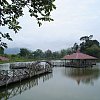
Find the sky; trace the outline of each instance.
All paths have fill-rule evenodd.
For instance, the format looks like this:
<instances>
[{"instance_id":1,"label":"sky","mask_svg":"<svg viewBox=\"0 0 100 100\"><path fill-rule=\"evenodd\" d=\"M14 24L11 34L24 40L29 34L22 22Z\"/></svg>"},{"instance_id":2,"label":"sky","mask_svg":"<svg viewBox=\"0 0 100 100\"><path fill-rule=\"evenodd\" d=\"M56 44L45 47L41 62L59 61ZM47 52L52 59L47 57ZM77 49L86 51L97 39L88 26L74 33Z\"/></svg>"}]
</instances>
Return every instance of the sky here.
<instances>
[{"instance_id":1,"label":"sky","mask_svg":"<svg viewBox=\"0 0 100 100\"><path fill-rule=\"evenodd\" d=\"M75 42L80 43L80 37L85 36L93 35L93 39L97 39L100 43L100 5L100 0L56 0L55 3L55 4L57 8L51 13L51 17L55 20L52 22L43 22L42 26L40 27L38 27L38 25L35 19L30 17L28 12L26 8L25 11L24 9L25 15L19 19L20 23L20 24L22 27L22 29L16 34L14 34L14 32L9 30L12 38L13 38L13 41L7 41L8 44L8 48L12 48L16 47L21 48L27 48L32 50L41 49L44 51L48 49L49 49L53 51L57 51L71 47ZM2 31L6 31L6 29L2 29Z\"/></svg>"}]
</instances>

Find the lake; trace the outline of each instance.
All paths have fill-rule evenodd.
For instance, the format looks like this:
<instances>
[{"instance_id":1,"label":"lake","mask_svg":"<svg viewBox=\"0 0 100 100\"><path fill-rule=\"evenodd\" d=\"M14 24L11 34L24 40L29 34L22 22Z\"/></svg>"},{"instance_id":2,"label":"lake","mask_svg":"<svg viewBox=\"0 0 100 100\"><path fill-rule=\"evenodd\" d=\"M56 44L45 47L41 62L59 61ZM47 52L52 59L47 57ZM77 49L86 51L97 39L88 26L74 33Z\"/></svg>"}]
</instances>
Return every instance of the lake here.
<instances>
[{"instance_id":1,"label":"lake","mask_svg":"<svg viewBox=\"0 0 100 100\"><path fill-rule=\"evenodd\" d=\"M21 83L17 83L9 86L6 88L1 88L0 91L0 100L100 100L100 63L98 63L95 67L91 68L81 69L83 68L72 68L58 67L54 67L53 69L53 73L51 73L44 75L40 77L36 77L31 79L25 80Z\"/></svg>"}]
</instances>

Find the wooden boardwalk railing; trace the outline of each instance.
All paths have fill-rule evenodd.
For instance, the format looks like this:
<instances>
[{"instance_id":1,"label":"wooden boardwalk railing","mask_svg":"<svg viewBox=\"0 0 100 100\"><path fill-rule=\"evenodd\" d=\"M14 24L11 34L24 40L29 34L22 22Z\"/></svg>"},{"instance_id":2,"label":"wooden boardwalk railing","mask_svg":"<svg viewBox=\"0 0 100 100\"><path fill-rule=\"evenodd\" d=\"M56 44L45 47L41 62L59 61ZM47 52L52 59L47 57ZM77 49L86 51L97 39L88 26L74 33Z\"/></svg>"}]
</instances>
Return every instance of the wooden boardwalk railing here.
<instances>
[{"instance_id":1,"label":"wooden boardwalk railing","mask_svg":"<svg viewBox=\"0 0 100 100\"><path fill-rule=\"evenodd\" d=\"M13 67L9 70L0 70L0 87L6 85L7 86L9 84L24 80L24 79L34 77L32 76L36 76L44 73L51 72L52 72L52 66L47 63L46 62L45 66L39 64L39 62L36 64L37 63L33 64L26 64L26 67L21 68L23 67L19 66L18 68L15 66Z\"/></svg>"}]
</instances>

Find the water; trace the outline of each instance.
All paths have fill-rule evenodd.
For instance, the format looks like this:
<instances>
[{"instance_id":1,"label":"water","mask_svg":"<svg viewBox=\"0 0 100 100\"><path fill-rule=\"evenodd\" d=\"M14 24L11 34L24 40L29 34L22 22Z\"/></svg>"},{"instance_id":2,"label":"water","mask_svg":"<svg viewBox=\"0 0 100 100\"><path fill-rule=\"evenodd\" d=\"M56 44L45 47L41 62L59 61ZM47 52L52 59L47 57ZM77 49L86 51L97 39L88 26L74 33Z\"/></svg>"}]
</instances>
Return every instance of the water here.
<instances>
[{"instance_id":1,"label":"water","mask_svg":"<svg viewBox=\"0 0 100 100\"><path fill-rule=\"evenodd\" d=\"M4 63L6 64L0 64L0 70L9 70L10 64L8 63Z\"/></svg>"},{"instance_id":2,"label":"water","mask_svg":"<svg viewBox=\"0 0 100 100\"><path fill-rule=\"evenodd\" d=\"M92 68L83 69L71 68L57 67L53 69L53 73L45 75L45 76L38 77L30 80L24 81L21 84L19 83L12 85L5 89L0 89L0 100L7 100L5 99L12 100L100 100L100 68L100 64L97 64L97 66Z\"/></svg>"}]
</instances>

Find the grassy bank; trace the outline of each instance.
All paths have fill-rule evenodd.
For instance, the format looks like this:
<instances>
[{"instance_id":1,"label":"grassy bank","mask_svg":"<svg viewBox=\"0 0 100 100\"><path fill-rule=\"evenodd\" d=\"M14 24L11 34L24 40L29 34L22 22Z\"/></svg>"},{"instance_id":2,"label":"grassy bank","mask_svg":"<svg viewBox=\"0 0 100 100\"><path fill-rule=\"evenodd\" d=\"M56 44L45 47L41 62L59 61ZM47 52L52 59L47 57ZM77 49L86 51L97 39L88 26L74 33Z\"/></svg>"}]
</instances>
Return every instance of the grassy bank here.
<instances>
[{"instance_id":1,"label":"grassy bank","mask_svg":"<svg viewBox=\"0 0 100 100\"><path fill-rule=\"evenodd\" d=\"M30 59L22 58L12 58L8 61L0 61L0 64L8 63L17 62L25 62L36 61L34 59Z\"/></svg>"},{"instance_id":2,"label":"grassy bank","mask_svg":"<svg viewBox=\"0 0 100 100\"><path fill-rule=\"evenodd\" d=\"M40 60L51 60L49 59L44 59L42 58L38 59L30 58L32 59L21 57L14 57L8 56L7 59L8 57L9 61L0 61L0 64L8 63L17 62L28 62Z\"/></svg>"}]
</instances>

